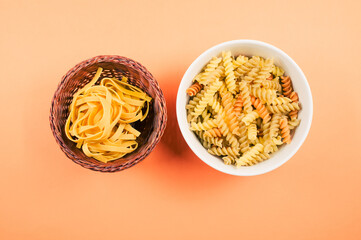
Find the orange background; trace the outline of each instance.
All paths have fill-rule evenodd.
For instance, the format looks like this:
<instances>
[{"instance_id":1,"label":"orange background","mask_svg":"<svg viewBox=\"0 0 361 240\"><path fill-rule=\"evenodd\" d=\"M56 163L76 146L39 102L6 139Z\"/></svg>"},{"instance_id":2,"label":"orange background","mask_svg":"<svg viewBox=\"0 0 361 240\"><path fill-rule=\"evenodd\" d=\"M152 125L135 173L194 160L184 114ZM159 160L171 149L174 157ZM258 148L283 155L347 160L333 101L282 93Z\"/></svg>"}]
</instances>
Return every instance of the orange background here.
<instances>
[{"instance_id":1,"label":"orange background","mask_svg":"<svg viewBox=\"0 0 361 240\"><path fill-rule=\"evenodd\" d=\"M361 209L360 104L361 2L348 0L316 1L157 1L2 1L0 3L1 128L0 207L0 239L250 239L361 239ZM288 53L304 71L310 84L314 100L314 117L310 133L303 146L291 160L275 171L255 177L235 177L218 172L207 166L190 151L178 129L175 114L176 92L182 76L193 60L205 50L216 44L233 39L254 39L271 43ZM66 158L57 145L50 130L48 118L51 98L62 76L78 62L100 54L116 54L130 57L144 64L159 81L167 100L169 115L168 127L162 140L148 158L130 169L115 174L105 174L84 169Z\"/></svg>"}]
</instances>

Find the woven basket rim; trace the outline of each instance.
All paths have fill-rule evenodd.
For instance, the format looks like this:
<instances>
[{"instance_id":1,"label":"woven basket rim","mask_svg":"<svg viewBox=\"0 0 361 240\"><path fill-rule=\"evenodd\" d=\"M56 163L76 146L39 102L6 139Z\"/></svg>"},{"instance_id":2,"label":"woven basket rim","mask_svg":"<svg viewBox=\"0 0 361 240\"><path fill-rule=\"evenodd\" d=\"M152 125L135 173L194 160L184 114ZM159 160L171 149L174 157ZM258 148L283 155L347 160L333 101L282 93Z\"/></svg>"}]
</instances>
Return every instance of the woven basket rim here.
<instances>
[{"instance_id":1,"label":"woven basket rim","mask_svg":"<svg viewBox=\"0 0 361 240\"><path fill-rule=\"evenodd\" d=\"M67 72L62 78L56 89L51 102L49 121L51 129L57 143L68 158L85 168L97 171L106 172L114 172L124 170L140 162L146 158L155 147L160 140L165 130L167 119L167 115L166 102L162 91L158 83L151 73L140 63L127 57L116 55L99 55L85 60L77 64L69 70ZM159 106L161 114L159 114L157 122L159 122L159 126L158 131L154 137L154 141L150 143L146 143L145 153L144 154L124 163L120 163L117 165L105 166L99 161L99 165L89 162L73 153L65 143L61 136L59 134L62 130L57 131L54 117L57 98L61 92L65 82L73 77L82 69L97 63L106 62L125 65L132 68L144 76L156 90L155 92L157 96L157 103Z\"/></svg>"}]
</instances>

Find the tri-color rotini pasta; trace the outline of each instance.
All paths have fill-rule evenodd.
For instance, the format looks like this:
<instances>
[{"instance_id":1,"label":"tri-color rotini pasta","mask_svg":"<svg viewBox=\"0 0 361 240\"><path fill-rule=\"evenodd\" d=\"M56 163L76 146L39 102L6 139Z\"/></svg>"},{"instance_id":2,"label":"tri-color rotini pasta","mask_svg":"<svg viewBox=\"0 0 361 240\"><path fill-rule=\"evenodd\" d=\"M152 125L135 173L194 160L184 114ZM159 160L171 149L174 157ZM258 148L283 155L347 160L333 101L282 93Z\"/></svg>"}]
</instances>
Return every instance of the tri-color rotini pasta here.
<instances>
[{"instance_id":1,"label":"tri-color rotini pasta","mask_svg":"<svg viewBox=\"0 0 361 240\"><path fill-rule=\"evenodd\" d=\"M293 133L300 123L298 116L300 105L298 94L294 91L290 76L286 76L284 70L280 67L275 65L272 58L265 59L258 56L232 56L231 51L225 51L219 56L213 57L200 73L195 76L192 84L186 91L190 98L186 107L188 114L187 118L191 129L197 135L203 146L207 149L209 153L220 157L225 164L240 167L250 166L266 160L284 144L289 144L292 140Z\"/></svg>"}]
</instances>

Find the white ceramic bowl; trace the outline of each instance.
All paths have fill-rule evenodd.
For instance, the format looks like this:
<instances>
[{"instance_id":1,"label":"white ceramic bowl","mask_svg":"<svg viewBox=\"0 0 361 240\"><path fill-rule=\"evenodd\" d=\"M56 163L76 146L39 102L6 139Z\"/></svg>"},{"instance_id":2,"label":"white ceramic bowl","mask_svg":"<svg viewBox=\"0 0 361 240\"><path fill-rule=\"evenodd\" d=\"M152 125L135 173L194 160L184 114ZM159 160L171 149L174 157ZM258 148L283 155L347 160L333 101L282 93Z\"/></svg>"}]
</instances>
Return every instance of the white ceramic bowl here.
<instances>
[{"instance_id":1,"label":"white ceramic bowl","mask_svg":"<svg viewBox=\"0 0 361 240\"><path fill-rule=\"evenodd\" d=\"M292 157L301 146L308 134L311 125L313 112L313 105L311 91L305 76L299 66L285 53L281 50L269 44L260 41L250 40L233 40L235 41L224 42L209 49L200 55L190 66L183 77L178 90L176 106L178 123L183 136L191 149L200 159L210 166L217 170L228 174L240 176L249 176L262 174L278 168ZM185 107L189 99L186 93L186 89L192 84L192 80L210 60L213 56L219 56L223 50L230 50L234 56L240 54L250 56L273 57L276 65L281 67L285 70L285 74L291 77L294 89L298 93L302 109L299 113L298 117L301 121L295 132L291 143L283 146L277 152L272 154L270 159L255 165L251 166L237 168L234 166L224 164L221 158L211 155L207 151L201 144L194 133L189 129L189 125L187 121L187 113Z\"/></svg>"}]
</instances>

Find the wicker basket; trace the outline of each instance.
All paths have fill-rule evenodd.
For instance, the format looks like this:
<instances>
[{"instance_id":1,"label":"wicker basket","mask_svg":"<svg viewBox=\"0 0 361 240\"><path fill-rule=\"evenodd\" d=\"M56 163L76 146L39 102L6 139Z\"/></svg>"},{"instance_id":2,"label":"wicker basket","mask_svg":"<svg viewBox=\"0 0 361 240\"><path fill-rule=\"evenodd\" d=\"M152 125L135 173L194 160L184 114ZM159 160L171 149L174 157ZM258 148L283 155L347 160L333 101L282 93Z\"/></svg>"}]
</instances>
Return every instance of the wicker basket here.
<instances>
[{"instance_id":1,"label":"wicker basket","mask_svg":"<svg viewBox=\"0 0 361 240\"><path fill-rule=\"evenodd\" d=\"M97 171L106 172L113 172L126 169L138 163L146 157L154 148L159 141L164 132L167 120L167 116L165 100L162 92L157 82L146 68L139 63L135 61L125 57L109 55L95 57L80 63L68 71L60 83L52 99L50 115L50 125L54 136L61 149L66 155L69 158L76 163L86 168ZM96 72L98 67L103 67L103 72L100 78L107 77L115 77L120 78L122 75L128 77L130 83L140 88L149 94L153 99L150 105L149 116L143 121L134 126L143 133L137 139L139 145L136 151L128 154L124 157L107 163L103 163L87 156L80 149L76 148L76 144L67 138L64 131L64 126L69 113L68 110L75 92L89 82Z\"/></svg>"}]
</instances>

